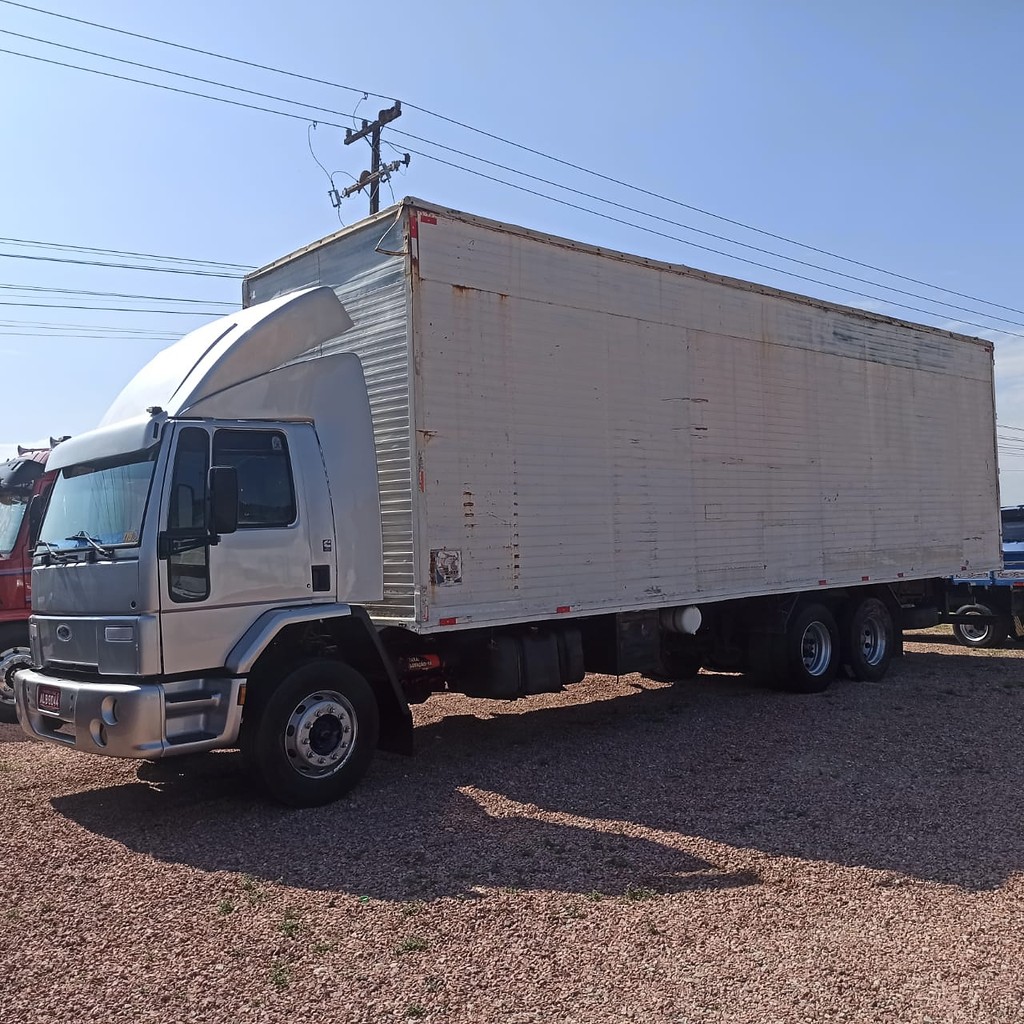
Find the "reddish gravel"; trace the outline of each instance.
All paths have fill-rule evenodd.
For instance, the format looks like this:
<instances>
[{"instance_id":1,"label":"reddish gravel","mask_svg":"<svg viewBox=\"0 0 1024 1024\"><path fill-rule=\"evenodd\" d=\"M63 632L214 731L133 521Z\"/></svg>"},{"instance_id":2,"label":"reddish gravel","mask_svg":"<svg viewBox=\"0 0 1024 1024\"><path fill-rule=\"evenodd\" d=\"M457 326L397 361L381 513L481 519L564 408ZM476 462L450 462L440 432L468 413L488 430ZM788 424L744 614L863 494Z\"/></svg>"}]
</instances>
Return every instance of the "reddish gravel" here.
<instances>
[{"instance_id":1,"label":"reddish gravel","mask_svg":"<svg viewBox=\"0 0 1024 1024\"><path fill-rule=\"evenodd\" d=\"M0 853L6 866L0 935L0 1023L101 1022L502 1022L1018 1022L1024 1019L1024 645L991 652L965 651L937 632L914 642L883 684L839 683L825 695L798 698L754 689L738 678L711 674L671 688L641 679L594 677L566 693L506 705L446 696L417 709L419 754L411 759L382 754L355 796L328 808L295 812L261 802L249 791L235 753L151 766L97 759L24 741L16 727L0 725Z\"/></svg>"}]
</instances>

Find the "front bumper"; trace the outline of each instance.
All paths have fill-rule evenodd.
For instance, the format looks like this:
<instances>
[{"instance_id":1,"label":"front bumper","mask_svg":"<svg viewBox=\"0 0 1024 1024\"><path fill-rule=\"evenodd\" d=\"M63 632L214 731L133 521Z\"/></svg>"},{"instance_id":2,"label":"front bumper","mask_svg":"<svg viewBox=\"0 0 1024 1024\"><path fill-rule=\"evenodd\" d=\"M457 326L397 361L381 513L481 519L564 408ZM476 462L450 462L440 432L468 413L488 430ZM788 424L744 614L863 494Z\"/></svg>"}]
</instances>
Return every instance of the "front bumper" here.
<instances>
[{"instance_id":1,"label":"front bumper","mask_svg":"<svg viewBox=\"0 0 1024 1024\"><path fill-rule=\"evenodd\" d=\"M168 682L99 682L72 680L46 674L34 669L22 669L15 673L15 700L20 725L30 738L73 747L91 753L114 757L156 760L163 757L236 746L241 719L244 680L237 677L198 678ZM53 699L40 705L40 686Z\"/></svg>"}]
</instances>

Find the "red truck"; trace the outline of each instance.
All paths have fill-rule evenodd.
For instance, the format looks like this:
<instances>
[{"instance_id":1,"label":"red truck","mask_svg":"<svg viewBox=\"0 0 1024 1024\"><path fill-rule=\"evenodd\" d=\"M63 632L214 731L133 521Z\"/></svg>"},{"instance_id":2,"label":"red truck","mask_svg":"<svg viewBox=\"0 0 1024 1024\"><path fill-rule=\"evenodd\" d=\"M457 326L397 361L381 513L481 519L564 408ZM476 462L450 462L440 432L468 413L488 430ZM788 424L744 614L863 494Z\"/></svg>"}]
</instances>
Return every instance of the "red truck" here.
<instances>
[{"instance_id":1,"label":"red truck","mask_svg":"<svg viewBox=\"0 0 1024 1024\"><path fill-rule=\"evenodd\" d=\"M30 665L28 619L30 614L32 551L35 541L32 519L37 518L28 512L33 498L39 496L38 509L49 491L54 474L45 472L46 461L57 439L51 439L50 448L18 448L18 456L0 464L0 721L15 722L13 675L16 669Z\"/></svg>"}]
</instances>

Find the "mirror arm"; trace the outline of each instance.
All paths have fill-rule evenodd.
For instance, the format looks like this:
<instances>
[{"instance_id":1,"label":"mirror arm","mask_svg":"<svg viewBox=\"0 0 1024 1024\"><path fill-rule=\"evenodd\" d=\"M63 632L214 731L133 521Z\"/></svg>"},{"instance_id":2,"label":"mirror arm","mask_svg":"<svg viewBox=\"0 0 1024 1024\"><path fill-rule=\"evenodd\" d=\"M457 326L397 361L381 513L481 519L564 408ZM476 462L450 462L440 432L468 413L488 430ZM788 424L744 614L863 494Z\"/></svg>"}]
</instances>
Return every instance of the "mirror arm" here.
<instances>
[{"instance_id":1,"label":"mirror arm","mask_svg":"<svg viewBox=\"0 0 1024 1024\"><path fill-rule=\"evenodd\" d=\"M158 558L163 560L183 553L201 548L217 542L210 533L203 531L193 531L191 535L185 536L175 536L172 531L161 531L158 537Z\"/></svg>"}]
</instances>

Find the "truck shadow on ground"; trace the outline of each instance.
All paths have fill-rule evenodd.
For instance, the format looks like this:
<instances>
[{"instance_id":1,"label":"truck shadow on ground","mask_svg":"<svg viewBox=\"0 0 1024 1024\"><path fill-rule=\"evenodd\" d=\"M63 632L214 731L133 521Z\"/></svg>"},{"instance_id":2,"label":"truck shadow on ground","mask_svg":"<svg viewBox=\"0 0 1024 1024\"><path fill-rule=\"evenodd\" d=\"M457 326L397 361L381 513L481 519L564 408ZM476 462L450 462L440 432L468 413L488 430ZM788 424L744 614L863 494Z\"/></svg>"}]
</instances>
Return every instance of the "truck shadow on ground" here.
<instances>
[{"instance_id":1,"label":"truck shadow on ground","mask_svg":"<svg viewBox=\"0 0 1024 1024\"><path fill-rule=\"evenodd\" d=\"M11 723L4 720L0 720L0 743L4 744L11 743L15 743L30 742L28 737L17 723Z\"/></svg>"},{"instance_id":2,"label":"truck shadow on ground","mask_svg":"<svg viewBox=\"0 0 1024 1024\"><path fill-rule=\"evenodd\" d=\"M293 811L262 803L250 791L237 754L224 753L139 768L140 782L53 799L55 810L90 830L162 860L213 870L237 871L299 887L402 900L462 894L493 886L609 894L758 884L756 863L766 855L867 867L974 889L994 888L1024 866L1024 841L1019 830L1024 801L1024 663L992 657L915 653L897 663L883 684L840 682L823 695L799 696L759 691L732 677L703 674L700 679L666 688L644 683L622 697L508 714L501 705L472 704L500 712L491 718L456 714L417 729L418 754L410 759L383 754L353 796L325 808ZM721 857L708 852L707 841L722 845Z\"/></svg>"}]
</instances>

